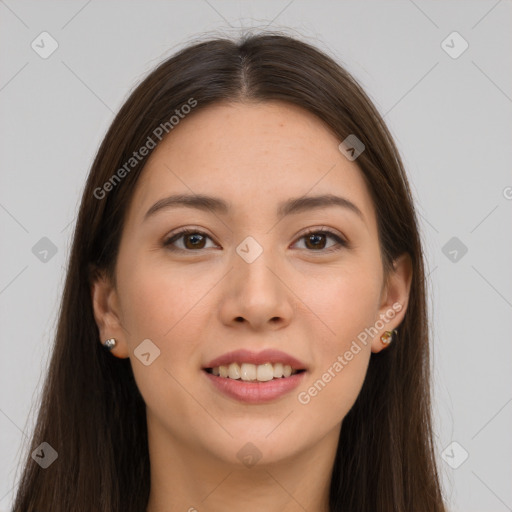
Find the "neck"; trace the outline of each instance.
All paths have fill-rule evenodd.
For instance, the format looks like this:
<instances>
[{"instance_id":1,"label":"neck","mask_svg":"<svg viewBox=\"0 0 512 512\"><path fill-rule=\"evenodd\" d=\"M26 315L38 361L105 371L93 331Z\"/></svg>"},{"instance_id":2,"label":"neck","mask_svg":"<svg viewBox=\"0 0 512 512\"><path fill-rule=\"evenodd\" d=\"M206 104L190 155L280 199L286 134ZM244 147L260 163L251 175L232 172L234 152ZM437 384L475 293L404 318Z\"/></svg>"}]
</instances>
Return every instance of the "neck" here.
<instances>
[{"instance_id":1,"label":"neck","mask_svg":"<svg viewBox=\"0 0 512 512\"><path fill-rule=\"evenodd\" d=\"M327 434L319 443L305 451L291 455L284 460L265 463L263 458L251 466L233 463L217 457L206 449L189 445L186 441L170 439L169 432L156 422L148 422L148 435L151 477L151 487L147 512L204 512L223 512L227 510L241 509L245 512L305 512L329 512L329 490L332 470L339 436L340 426ZM246 441L233 440L233 444L243 446Z\"/></svg>"}]
</instances>

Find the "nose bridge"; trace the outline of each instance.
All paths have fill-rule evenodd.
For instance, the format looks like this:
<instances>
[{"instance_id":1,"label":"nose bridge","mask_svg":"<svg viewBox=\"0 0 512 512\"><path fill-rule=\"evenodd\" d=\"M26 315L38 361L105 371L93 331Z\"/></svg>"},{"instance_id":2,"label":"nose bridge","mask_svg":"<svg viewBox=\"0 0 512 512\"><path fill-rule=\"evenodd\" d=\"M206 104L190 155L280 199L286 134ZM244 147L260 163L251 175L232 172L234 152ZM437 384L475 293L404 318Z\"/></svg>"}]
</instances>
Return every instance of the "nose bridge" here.
<instances>
[{"instance_id":1,"label":"nose bridge","mask_svg":"<svg viewBox=\"0 0 512 512\"><path fill-rule=\"evenodd\" d=\"M234 265L236 274L241 280L240 284L245 288L250 288L252 293L274 293L280 287L275 272L274 268L279 267L278 256L277 251L273 248L269 247L271 236L263 236L258 236L259 241L253 236L247 236L236 248L236 252Z\"/></svg>"}]
</instances>

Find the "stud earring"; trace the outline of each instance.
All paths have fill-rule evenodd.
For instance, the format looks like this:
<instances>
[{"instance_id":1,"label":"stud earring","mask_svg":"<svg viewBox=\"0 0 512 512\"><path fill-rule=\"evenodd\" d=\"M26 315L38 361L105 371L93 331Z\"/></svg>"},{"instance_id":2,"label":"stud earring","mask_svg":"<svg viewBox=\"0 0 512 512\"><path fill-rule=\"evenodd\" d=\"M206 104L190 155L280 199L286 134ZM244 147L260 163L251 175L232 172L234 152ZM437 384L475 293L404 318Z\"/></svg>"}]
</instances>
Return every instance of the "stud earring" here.
<instances>
[{"instance_id":1,"label":"stud earring","mask_svg":"<svg viewBox=\"0 0 512 512\"><path fill-rule=\"evenodd\" d=\"M380 338L383 344L388 345L393 341L394 336L398 335L398 331L395 329L392 331L386 331Z\"/></svg>"},{"instance_id":2,"label":"stud earring","mask_svg":"<svg viewBox=\"0 0 512 512\"><path fill-rule=\"evenodd\" d=\"M110 351L114 348L116 344L116 340L113 338L109 338L111 339L107 339L104 343L104 347L108 349Z\"/></svg>"}]
</instances>

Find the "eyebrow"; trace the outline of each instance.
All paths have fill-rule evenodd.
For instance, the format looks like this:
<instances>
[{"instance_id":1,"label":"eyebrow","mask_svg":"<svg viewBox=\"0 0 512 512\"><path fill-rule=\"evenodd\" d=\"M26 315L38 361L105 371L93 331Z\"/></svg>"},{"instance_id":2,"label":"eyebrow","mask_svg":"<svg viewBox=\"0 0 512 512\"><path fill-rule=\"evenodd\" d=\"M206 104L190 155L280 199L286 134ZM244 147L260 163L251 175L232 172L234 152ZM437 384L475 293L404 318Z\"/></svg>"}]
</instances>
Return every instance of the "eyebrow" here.
<instances>
[{"instance_id":1,"label":"eyebrow","mask_svg":"<svg viewBox=\"0 0 512 512\"><path fill-rule=\"evenodd\" d=\"M277 217L282 218L286 216L301 213L306 211L326 208L336 206L346 209L354 213L364 222L364 216L361 210L352 202L345 198L331 194L325 194L314 196L305 196L297 198L292 198L279 203L277 210ZM200 194L177 194L161 199L151 206L144 216L144 220L165 209L182 207L198 209L204 211L208 211L225 215L229 213L231 205L223 199L211 196Z\"/></svg>"}]
</instances>

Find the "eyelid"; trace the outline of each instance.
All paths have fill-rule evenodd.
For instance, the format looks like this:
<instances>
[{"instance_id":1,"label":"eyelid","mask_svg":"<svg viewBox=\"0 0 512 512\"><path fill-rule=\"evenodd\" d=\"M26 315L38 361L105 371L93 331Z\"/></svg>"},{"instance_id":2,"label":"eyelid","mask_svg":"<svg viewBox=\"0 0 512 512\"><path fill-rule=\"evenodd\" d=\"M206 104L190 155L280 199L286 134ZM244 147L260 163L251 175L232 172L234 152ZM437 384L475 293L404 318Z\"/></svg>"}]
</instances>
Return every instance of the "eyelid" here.
<instances>
[{"instance_id":1,"label":"eyelid","mask_svg":"<svg viewBox=\"0 0 512 512\"><path fill-rule=\"evenodd\" d=\"M339 231L334 229L327 226L321 226L317 227L308 228L304 231L299 233L295 238L301 238L310 234L320 233L324 233L330 236L336 237L342 240L343 242L348 244L346 237Z\"/></svg>"}]
</instances>

